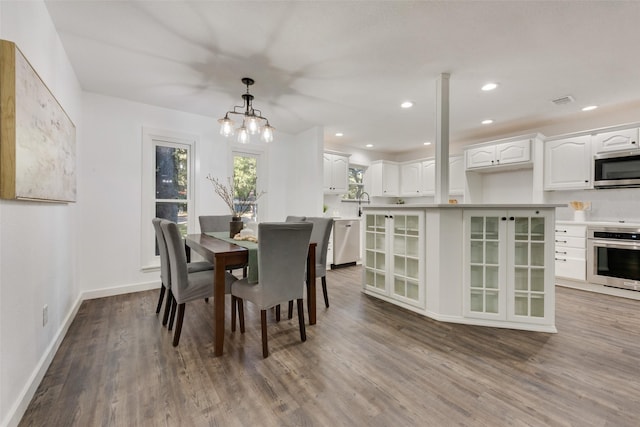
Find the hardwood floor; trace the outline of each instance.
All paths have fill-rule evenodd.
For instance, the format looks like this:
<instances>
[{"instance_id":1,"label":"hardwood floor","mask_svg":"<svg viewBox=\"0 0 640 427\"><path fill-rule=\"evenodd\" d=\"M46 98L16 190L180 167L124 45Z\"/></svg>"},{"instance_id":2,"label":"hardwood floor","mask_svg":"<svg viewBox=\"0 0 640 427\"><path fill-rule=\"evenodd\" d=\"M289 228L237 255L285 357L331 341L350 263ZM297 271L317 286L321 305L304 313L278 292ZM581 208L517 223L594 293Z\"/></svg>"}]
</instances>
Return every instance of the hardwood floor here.
<instances>
[{"instance_id":1,"label":"hardwood floor","mask_svg":"<svg viewBox=\"0 0 640 427\"><path fill-rule=\"evenodd\" d=\"M231 333L228 313L224 356L213 358L211 305L199 300L187 305L180 346L172 348L170 335L155 314L158 290L85 301L21 422L20 426L273 426L411 426L638 426L640 417L640 301L557 287L557 335L440 323L361 294L359 266L327 272L331 308L319 304L317 325L308 327L306 343L300 341L296 315L279 323L269 317L270 357L262 360L259 311L249 304L245 308L246 334Z\"/></svg>"}]
</instances>

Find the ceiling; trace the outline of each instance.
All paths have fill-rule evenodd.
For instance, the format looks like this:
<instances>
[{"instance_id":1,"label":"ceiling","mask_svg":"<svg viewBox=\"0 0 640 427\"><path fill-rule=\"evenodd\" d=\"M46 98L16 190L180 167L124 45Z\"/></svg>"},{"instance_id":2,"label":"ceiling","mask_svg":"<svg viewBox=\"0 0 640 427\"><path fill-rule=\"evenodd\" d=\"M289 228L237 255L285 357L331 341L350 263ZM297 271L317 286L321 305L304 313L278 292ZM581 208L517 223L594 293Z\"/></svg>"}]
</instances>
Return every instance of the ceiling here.
<instances>
[{"instance_id":1,"label":"ceiling","mask_svg":"<svg viewBox=\"0 0 640 427\"><path fill-rule=\"evenodd\" d=\"M278 132L295 134L321 124L325 129L325 144L361 148L370 143L376 151L395 153L416 149L435 139L436 83L440 73L450 73L450 138L453 143L508 129L531 129L534 124L576 114L583 106L595 104L603 108L635 102L640 98L640 2L526 1L77 1L49 0L46 4L83 89L88 91L221 119L227 109L242 103L242 76L252 77L256 82L250 92L255 95L254 107L261 110ZM558 106L550 100L570 94L576 102ZM490 81L500 84L496 90L484 93L480 87ZM404 111L399 104L406 100L414 101L414 107ZM481 125L483 119L494 119L494 125Z\"/></svg>"}]
</instances>

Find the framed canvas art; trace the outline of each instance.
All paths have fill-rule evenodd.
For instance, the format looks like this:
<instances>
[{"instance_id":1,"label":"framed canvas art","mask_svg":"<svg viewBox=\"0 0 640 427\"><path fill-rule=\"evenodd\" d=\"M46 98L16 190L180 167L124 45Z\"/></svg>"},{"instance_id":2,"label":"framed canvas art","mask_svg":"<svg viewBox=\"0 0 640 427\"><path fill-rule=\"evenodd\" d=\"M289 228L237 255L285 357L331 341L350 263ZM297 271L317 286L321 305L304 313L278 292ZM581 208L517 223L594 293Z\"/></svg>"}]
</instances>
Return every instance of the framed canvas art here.
<instances>
[{"instance_id":1,"label":"framed canvas art","mask_svg":"<svg viewBox=\"0 0 640 427\"><path fill-rule=\"evenodd\" d=\"M0 40L0 199L10 199L58 202L76 202L75 126L59 103L15 44L9 41Z\"/></svg>"}]
</instances>

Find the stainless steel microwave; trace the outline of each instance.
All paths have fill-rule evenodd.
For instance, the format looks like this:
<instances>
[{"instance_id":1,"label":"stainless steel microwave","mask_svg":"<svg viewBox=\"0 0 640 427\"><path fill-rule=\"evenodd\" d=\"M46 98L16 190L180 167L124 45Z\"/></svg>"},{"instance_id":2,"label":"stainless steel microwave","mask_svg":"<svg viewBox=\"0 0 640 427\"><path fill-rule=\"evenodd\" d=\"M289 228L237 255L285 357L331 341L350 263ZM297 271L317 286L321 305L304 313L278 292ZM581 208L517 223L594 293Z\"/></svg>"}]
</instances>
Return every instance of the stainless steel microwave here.
<instances>
[{"instance_id":1,"label":"stainless steel microwave","mask_svg":"<svg viewBox=\"0 0 640 427\"><path fill-rule=\"evenodd\" d=\"M594 188L613 188L640 187L640 150L627 151L597 155L594 158Z\"/></svg>"}]
</instances>

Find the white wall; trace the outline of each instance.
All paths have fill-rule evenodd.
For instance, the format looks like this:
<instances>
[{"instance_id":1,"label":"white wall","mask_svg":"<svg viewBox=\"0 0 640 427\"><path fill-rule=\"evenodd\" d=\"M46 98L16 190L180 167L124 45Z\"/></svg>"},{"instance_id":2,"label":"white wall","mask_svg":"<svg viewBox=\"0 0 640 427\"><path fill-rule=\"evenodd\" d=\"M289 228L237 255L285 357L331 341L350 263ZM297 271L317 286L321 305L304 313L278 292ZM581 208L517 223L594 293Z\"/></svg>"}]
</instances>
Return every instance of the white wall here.
<instances>
[{"instance_id":1,"label":"white wall","mask_svg":"<svg viewBox=\"0 0 640 427\"><path fill-rule=\"evenodd\" d=\"M65 332L64 328L80 294L75 268L78 251L76 224L80 204L56 204L8 201L0 201L0 425L14 425L18 422ZM79 147L83 142L81 89L42 1L26 2L0 2L0 38L14 41L76 125L76 140ZM49 323L43 327L42 313L44 304L48 305ZM83 160L78 152L78 164ZM78 190L78 197L82 198L82 192Z\"/></svg>"}]
</instances>

